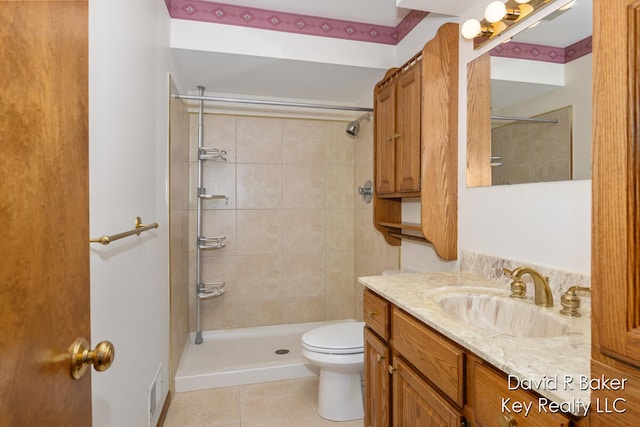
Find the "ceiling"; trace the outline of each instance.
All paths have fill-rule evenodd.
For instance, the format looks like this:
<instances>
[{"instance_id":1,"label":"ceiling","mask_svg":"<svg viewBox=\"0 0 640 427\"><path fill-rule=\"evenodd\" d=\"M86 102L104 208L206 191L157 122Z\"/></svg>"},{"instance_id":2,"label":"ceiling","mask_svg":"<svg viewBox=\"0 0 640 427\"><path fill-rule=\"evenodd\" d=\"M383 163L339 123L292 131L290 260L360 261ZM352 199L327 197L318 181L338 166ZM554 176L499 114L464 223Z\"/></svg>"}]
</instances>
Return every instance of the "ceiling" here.
<instances>
[{"instance_id":1,"label":"ceiling","mask_svg":"<svg viewBox=\"0 0 640 427\"><path fill-rule=\"evenodd\" d=\"M242 95L248 97L322 101L327 103L353 105L364 102L370 105L358 105L370 108L372 101L362 101L364 94L371 93L375 83L383 77L386 70L376 68L358 67L263 57L179 49L173 49L176 72L175 79L181 92L195 91L198 85L205 86L211 93ZM397 27L410 12L408 8L396 6L396 0L223 0L218 3L272 12L282 12L306 16L391 27ZM399 4L408 7L418 7L424 11L430 12L431 16L460 14L477 0L398 0ZM588 25L575 31L563 31L563 34L591 33ZM215 3L202 0L192 0L197 7ZM184 0L166 0L184 7L188 2ZM541 33L548 39L552 31L548 25ZM582 3L590 4L592 0L577 0ZM534 43L530 38L522 41ZM565 30L567 23L562 23Z\"/></svg>"}]
</instances>

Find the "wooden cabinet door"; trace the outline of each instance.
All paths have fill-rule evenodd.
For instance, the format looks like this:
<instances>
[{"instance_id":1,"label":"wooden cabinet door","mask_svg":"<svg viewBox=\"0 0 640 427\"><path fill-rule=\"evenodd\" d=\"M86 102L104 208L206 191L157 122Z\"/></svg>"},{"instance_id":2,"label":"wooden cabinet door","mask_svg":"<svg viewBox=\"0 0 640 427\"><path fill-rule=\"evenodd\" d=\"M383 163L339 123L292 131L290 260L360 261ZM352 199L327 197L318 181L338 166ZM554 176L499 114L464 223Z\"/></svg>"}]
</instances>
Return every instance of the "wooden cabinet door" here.
<instances>
[{"instance_id":1,"label":"wooden cabinet door","mask_svg":"<svg viewBox=\"0 0 640 427\"><path fill-rule=\"evenodd\" d=\"M622 398L624 412L591 411L591 426L640 426L640 173L640 0L607 1L595 0L594 4L593 69L593 149L592 178L593 197L592 226L592 283L593 325L592 378L629 379L624 390L593 390L591 400L602 405Z\"/></svg>"},{"instance_id":2,"label":"wooden cabinet door","mask_svg":"<svg viewBox=\"0 0 640 427\"><path fill-rule=\"evenodd\" d=\"M421 89L422 85L421 76L421 64L418 63L403 73L397 83L396 124L396 192L414 192L420 190L421 141Z\"/></svg>"},{"instance_id":3,"label":"wooden cabinet door","mask_svg":"<svg viewBox=\"0 0 640 427\"><path fill-rule=\"evenodd\" d=\"M392 393L392 407L393 427L438 427L461 426L462 415L442 398L406 364L398 358L394 357L393 362L394 371L392 377L393 388Z\"/></svg>"},{"instance_id":4,"label":"wooden cabinet door","mask_svg":"<svg viewBox=\"0 0 640 427\"><path fill-rule=\"evenodd\" d=\"M375 92L375 185L377 194L385 194L394 193L396 189L395 173L396 163L395 115L396 93L394 83L390 82Z\"/></svg>"},{"instance_id":5,"label":"wooden cabinet door","mask_svg":"<svg viewBox=\"0 0 640 427\"><path fill-rule=\"evenodd\" d=\"M365 382L365 427L389 427L390 389L390 382L388 369L389 363L389 351L387 345L379 339L367 328L365 328L365 368L364 372Z\"/></svg>"}]
</instances>

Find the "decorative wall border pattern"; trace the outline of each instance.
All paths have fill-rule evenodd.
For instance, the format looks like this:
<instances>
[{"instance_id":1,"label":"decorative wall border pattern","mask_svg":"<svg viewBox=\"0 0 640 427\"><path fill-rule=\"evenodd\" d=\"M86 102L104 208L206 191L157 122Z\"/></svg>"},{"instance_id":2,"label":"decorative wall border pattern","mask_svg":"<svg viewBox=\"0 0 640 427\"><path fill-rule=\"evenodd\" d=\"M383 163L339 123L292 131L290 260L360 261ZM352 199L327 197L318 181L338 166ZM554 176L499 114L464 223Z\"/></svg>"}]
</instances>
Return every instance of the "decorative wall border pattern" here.
<instances>
[{"instance_id":1,"label":"decorative wall border pattern","mask_svg":"<svg viewBox=\"0 0 640 427\"><path fill-rule=\"evenodd\" d=\"M519 59L524 59L542 61L563 64L565 64L588 54L592 52L592 37L590 36L564 48L517 42L512 41L499 45L490 51L490 56Z\"/></svg>"},{"instance_id":2,"label":"decorative wall border pattern","mask_svg":"<svg viewBox=\"0 0 640 427\"><path fill-rule=\"evenodd\" d=\"M395 27L348 21L305 15L288 13L199 0L165 0L172 18L231 25L308 35L343 39L391 45L395 45L403 39L429 12L413 10Z\"/></svg>"}]
</instances>

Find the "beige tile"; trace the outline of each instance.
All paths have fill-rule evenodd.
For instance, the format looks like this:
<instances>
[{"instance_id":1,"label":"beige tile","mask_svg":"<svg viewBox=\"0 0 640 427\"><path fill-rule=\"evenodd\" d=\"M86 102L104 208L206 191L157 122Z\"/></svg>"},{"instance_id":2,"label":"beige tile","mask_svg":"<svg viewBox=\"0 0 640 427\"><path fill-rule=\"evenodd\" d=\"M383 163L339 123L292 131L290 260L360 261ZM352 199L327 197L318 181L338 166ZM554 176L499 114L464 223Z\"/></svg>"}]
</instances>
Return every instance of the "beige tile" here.
<instances>
[{"instance_id":1,"label":"beige tile","mask_svg":"<svg viewBox=\"0 0 640 427\"><path fill-rule=\"evenodd\" d=\"M282 211L278 210L239 210L237 213L237 255L266 254L276 254L282 252L283 226L283 218Z\"/></svg>"},{"instance_id":2,"label":"beige tile","mask_svg":"<svg viewBox=\"0 0 640 427\"><path fill-rule=\"evenodd\" d=\"M283 259L281 254L275 255L259 255L241 256L237 257L237 291L239 300L268 299L281 298L283 290Z\"/></svg>"},{"instance_id":3,"label":"beige tile","mask_svg":"<svg viewBox=\"0 0 640 427\"><path fill-rule=\"evenodd\" d=\"M230 116L211 114L204 114L203 119L203 146L211 148L217 148L227 152L226 157L228 162L235 162L236 142L235 144L236 130L236 117ZM197 151L198 143L197 139L198 133L197 127L198 115L193 112L190 116L190 123L189 158L192 162L197 160Z\"/></svg>"},{"instance_id":4,"label":"beige tile","mask_svg":"<svg viewBox=\"0 0 640 427\"><path fill-rule=\"evenodd\" d=\"M285 225L283 232L283 249L285 253L315 252L324 251L326 246L325 237L325 209L288 209L283 211L283 220Z\"/></svg>"},{"instance_id":5,"label":"beige tile","mask_svg":"<svg viewBox=\"0 0 640 427\"><path fill-rule=\"evenodd\" d=\"M346 251L344 252L330 252L327 257L327 291L328 295L337 294L351 293L353 288L354 274L354 260L352 251Z\"/></svg>"},{"instance_id":6,"label":"beige tile","mask_svg":"<svg viewBox=\"0 0 640 427\"><path fill-rule=\"evenodd\" d=\"M322 164L317 165L309 164L298 165L298 164L289 165L285 164L283 167L283 204L284 208L323 208L325 205L325 166Z\"/></svg>"},{"instance_id":7,"label":"beige tile","mask_svg":"<svg viewBox=\"0 0 640 427\"><path fill-rule=\"evenodd\" d=\"M203 164L203 186L206 190L207 194L227 196L228 200L220 199L203 200L203 207L206 209L236 209L236 164L224 162L207 162ZM197 176L197 168L196 170L196 178ZM196 181L194 179L194 187Z\"/></svg>"},{"instance_id":8,"label":"beige tile","mask_svg":"<svg viewBox=\"0 0 640 427\"><path fill-rule=\"evenodd\" d=\"M236 253L236 212L233 210L226 210L208 209L202 211L202 235L208 237L225 237L224 241L225 246L218 249L208 249L203 251L203 256L228 256ZM195 248L196 240L196 229L194 223L194 233L190 244Z\"/></svg>"},{"instance_id":9,"label":"beige tile","mask_svg":"<svg viewBox=\"0 0 640 427\"><path fill-rule=\"evenodd\" d=\"M240 403L239 389L234 387L228 388L212 389L193 392L177 393L171 402L165 423L165 427L196 427L219 426L229 425L240 421Z\"/></svg>"},{"instance_id":10,"label":"beige tile","mask_svg":"<svg viewBox=\"0 0 640 427\"><path fill-rule=\"evenodd\" d=\"M353 251L354 247L354 213L353 209L326 209L327 245L327 251L331 252L338 251ZM372 217L365 226L372 228Z\"/></svg>"},{"instance_id":11,"label":"beige tile","mask_svg":"<svg viewBox=\"0 0 640 427\"><path fill-rule=\"evenodd\" d=\"M353 293L347 294L329 294L327 297L327 320L351 319L355 319L355 299Z\"/></svg>"},{"instance_id":12,"label":"beige tile","mask_svg":"<svg viewBox=\"0 0 640 427\"><path fill-rule=\"evenodd\" d=\"M326 296L320 296L316 297L288 298L283 300L283 323L297 323L319 321L326 320Z\"/></svg>"},{"instance_id":13,"label":"beige tile","mask_svg":"<svg viewBox=\"0 0 640 427\"><path fill-rule=\"evenodd\" d=\"M223 297L227 300L234 300L238 299L237 278L237 270L236 261L237 257L233 256L227 256L213 257L207 256L202 258L201 273L201 278L204 283L218 282L220 281L225 282L225 293ZM194 280L192 281L194 290L196 281L195 276L195 269L194 272Z\"/></svg>"},{"instance_id":14,"label":"beige tile","mask_svg":"<svg viewBox=\"0 0 640 427\"><path fill-rule=\"evenodd\" d=\"M282 162L282 120L273 118L263 117L237 117L236 125L237 131L236 141L237 157L237 163L267 163L278 164Z\"/></svg>"},{"instance_id":15,"label":"beige tile","mask_svg":"<svg viewBox=\"0 0 640 427\"><path fill-rule=\"evenodd\" d=\"M318 427L318 421L315 413L309 409L309 410L302 412L290 414L280 414L279 416L269 419L257 421L242 422L242 427Z\"/></svg>"},{"instance_id":16,"label":"beige tile","mask_svg":"<svg viewBox=\"0 0 640 427\"><path fill-rule=\"evenodd\" d=\"M234 327L246 327L282 324L283 313L283 309L281 300L265 299L266 300L241 301L237 303L236 319Z\"/></svg>"},{"instance_id":17,"label":"beige tile","mask_svg":"<svg viewBox=\"0 0 640 427\"><path fill-rule=\"evenodd\" d=\"M270 164L237 164L237 205L238 209L282 209L282 165Z\"/></svg>"},{"instance_id":18,"label":"beige tile","mask_svg":"<svg viewBox=\"0 0 640 427\"><path fill-rule=\"evenodd\" d=\"M324 122L316 120L287 119L283 121L283 162L291 164L302 164L306 165L315 164L325 164L325 135Z\"/></svg>"},{"instance_id":19,"label":"beige tile","mask_svg":"<svg viewBox=\"0 0 640 427\"><path fill-rule=\"evenodd\" d=\"M325 126L326 132L326 149L327 153L326 160L328 164L353 165L354 159L353 155L354 151L354 144L357 139L351 138L346 134L346 128L349 122L326 122Z\"/></svg>"},{"instance_id":20,"label":"beige tile","mask_svg":"<svg viewBox=\"0 0 640 427\"><path fill-rule=\"evenodd\" d=\"M353 194L357 191L356 186L354 186L354 171L352 166L340 165L327 165L326 177L326 208L353 208L354 202Z\"/></svg>"},{"instance_id":21,"label":"beige tile","mask_svg":"<svg viewBox=\"0 0 640 427\"><path fill-rule=\"evenodd\" d=\"M302 297L326 295L327 290L326 281L326 266L325 255L322 251L317 253L301 254L284 254L283 259L283 288L284 294L287 298L296 297Z\"/></svg>"},{"instance_id":22,"label":"beige tile","mask_svg":"<svg viewBox=\"0 0 640 427\"><path fill-rule=\"evenodd\" d=\"M240 389L240 414L242 422L254 421L270 419L280 417L284 414L291 414L311 411L311 404L304 383L294 380L281 381L243 386Z\"/></svg>"}]
</instances>

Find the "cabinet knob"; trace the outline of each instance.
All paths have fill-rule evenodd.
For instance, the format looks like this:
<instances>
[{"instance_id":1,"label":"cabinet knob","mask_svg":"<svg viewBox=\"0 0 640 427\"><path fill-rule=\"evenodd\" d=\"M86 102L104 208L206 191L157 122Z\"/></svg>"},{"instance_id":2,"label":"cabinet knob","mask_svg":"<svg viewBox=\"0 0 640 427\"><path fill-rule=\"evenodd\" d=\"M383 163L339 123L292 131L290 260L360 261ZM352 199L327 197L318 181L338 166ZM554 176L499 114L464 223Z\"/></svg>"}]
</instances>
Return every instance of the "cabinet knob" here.
<instances>
[{"instance_id":1,"label":"cabinet knob","mask_svg":"<svg viewBox=\"0 0 640 427\"><path fill-rule=\"evenodd\" d=\"M383 359L384 361L385 357L386 356L380 355L382 354L377 354L376 357L379 364Z\"/></svg>"},{"instance_id":2,"label":"cabinet knob","mask_svg":"<svg viewBox=\"0 0 640 427\"><path fill-rule=\"evenodd\" d=\"M369 311L368 310L367 315L372 318L376 315L377 315L377 312L375 311Z\"/></svg>"},{"instance_id":3,"label":"cabinet knob","mask_svg":"<svg viewBox=\"0 0 640 427\"><path fill-rule=\"evenodd\" d=\"M399 133L395 133L393 136L393 138L397 139L398 138L401 136Z\"/></svg>"},{"instance_id":4,"label":"cabinet knob","mask_svg":"<svg viewBox=\"0 0 640 427\"><path fill-rule=\"evenodd\" d=\"M388 366L388 370L389 374L392 374L397 371L397 368L393 367L395 366L389 365Z\"/></svg>"},{"instance_id":5,"label":"cabinet knob","mask_svg":"<svg viewBox=\"0 0 640 427\"><path fill-rule=\"evenodd\" d=\"M392 140L393 142L394 136L391 136L387 138L387 141L391 142Z\"/></svg>"}]
</instances>

